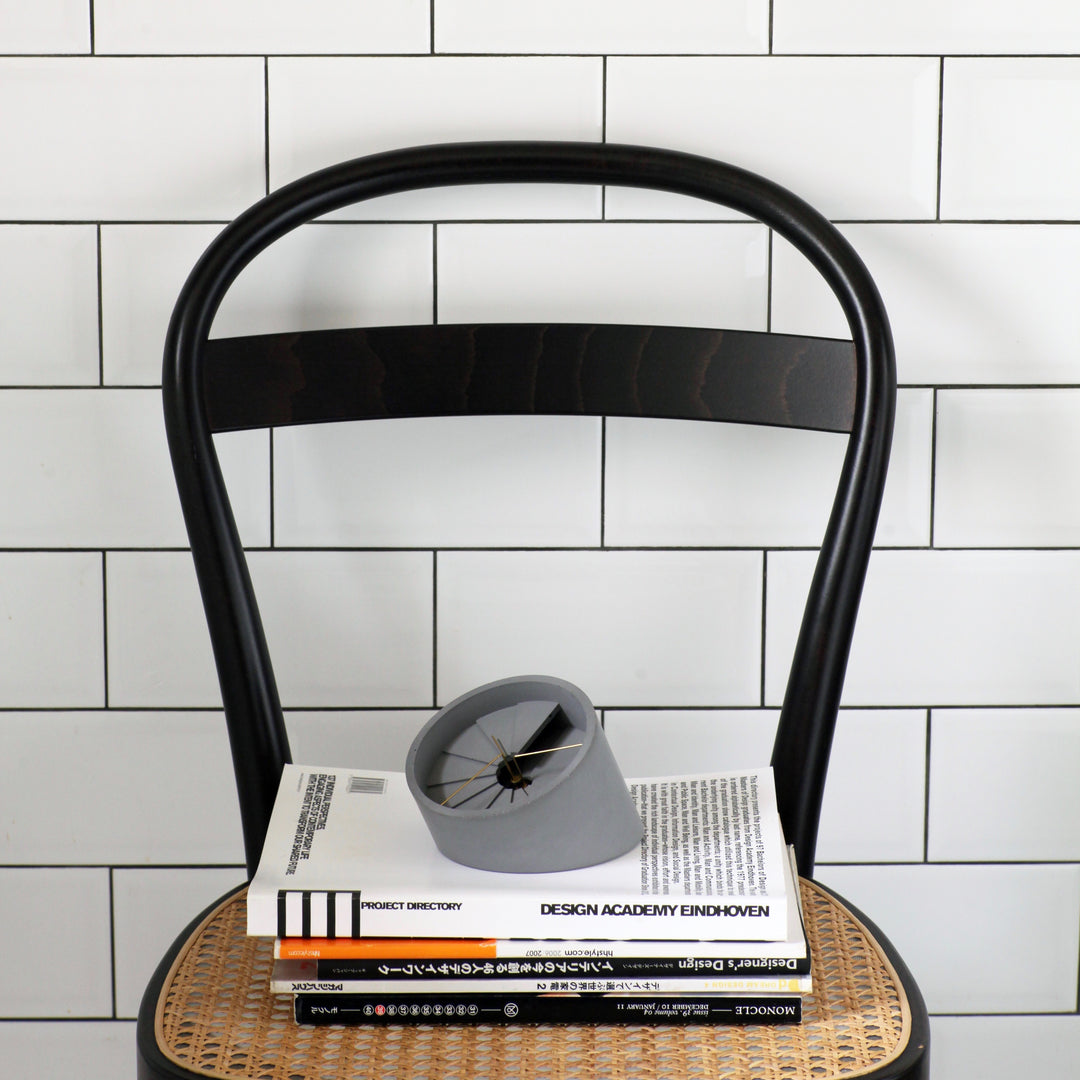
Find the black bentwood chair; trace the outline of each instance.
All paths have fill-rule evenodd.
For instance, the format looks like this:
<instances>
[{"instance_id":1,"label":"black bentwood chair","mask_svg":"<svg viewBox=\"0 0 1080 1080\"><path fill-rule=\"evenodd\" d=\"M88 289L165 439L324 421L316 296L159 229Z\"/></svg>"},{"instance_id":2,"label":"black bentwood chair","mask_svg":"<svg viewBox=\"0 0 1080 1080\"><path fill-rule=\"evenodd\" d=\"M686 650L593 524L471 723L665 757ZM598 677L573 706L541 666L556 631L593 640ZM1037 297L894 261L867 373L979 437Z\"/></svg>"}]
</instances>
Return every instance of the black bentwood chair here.
<instances>
[{"instance_id":1,"label":"black bentwood chair","mask_svg":"<svg viewBox=\"0 0 1080 1080\"><path fill-rule=\"evenodd\" d=\"M248 873L254 873L283 764L291 758L275 681L245 561L212 443L214 432L334 420L466 414L579 414L656 417L778 425L849 433L847 452L796 648L773 754L783 826L798 854L815 985L800 1025L706 1026L573 1025L309 1027L293 1024L290 1001L268 994L271 943L245 937L242 887L195 918L162 961L143 999L138 1026L139 1077L146 1080L204 1077L297 1080L360 1078L715 1077L804 1080L843 1076L926 1077L928 1022L920 993L899 957L872 924L810 878L826 769L851 638L885 480L894 413L895 379L891 335L878 293L859 258L826 219L782 187L736 167L683 153L611 144L506 142L427 146L360 158L307 176L261 200L225 229L197 263L175 307L165 350L163 389L168 437L220 679L241 807ZM845 312L854 343L719 330L629 326L443 325L314 332L207 341L214 315L234 278L260 251L304 222L372 196L436 186L508 182L607 184L668 190L727 206L765 223L800 250L828 282Z\"/></svg>"}]
</instances>

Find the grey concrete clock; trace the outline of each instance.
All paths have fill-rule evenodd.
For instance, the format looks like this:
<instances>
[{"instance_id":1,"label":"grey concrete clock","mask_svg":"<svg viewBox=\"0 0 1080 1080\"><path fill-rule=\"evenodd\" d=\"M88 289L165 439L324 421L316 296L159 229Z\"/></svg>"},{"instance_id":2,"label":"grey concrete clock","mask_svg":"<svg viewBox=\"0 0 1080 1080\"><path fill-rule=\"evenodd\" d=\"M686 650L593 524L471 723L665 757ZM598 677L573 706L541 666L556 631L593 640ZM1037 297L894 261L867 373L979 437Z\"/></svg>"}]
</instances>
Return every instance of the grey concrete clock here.
<instances>
[{"instance_id":1,"label":"grey concrete clock","mask_svg":"<svg viewBox=\"0 0 1080 1080\"><path fill-rule=\"evenodd\" d=\"M462 695L439 711L420 731L409 749L405 769L407 782L439 850L456 862L486 870L529 873L572 869L605 861L624 853L641 841L643 827L591 703L578 688L563 680L540 676L521 676L493 682Z\"/></svg>"}]
</instances>

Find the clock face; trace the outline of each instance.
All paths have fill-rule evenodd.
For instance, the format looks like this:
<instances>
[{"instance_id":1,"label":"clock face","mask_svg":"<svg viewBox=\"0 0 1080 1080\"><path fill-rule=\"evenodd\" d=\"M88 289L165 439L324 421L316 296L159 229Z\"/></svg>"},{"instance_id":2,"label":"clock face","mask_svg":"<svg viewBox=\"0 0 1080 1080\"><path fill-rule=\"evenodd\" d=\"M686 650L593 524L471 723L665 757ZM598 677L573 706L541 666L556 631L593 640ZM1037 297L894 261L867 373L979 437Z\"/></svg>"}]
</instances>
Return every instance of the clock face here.
<instances>
[{"instance_id":1,"label":"clock face","mask_svg":"<svg viewBox=\"0 0 1080 1080\"><path fill-rule=\"evenodd\" d=\"M591 703L579 689L562 680L541 676L522 676L492 682L454 700L433 716L415 737L405 762L406 781L439 850L454 861L485 870L534 873L582 867L618 856L640 841L643 827Z\"/></svg>"},{"instance_id":2,"label":"clock face","mask_svg":"<svg viewBox=\"0 0 1080 1080\"><path fill-rule=\"evenodd\" d=\"M442 746L427 772L424 787L427 796L440 805L453 809L490 809L514 804L515 800L534 798L549 789L573 764L584 748L583 731L574 725L558 701L529 700L481 714Z\"/></svg>"}]
</instances>

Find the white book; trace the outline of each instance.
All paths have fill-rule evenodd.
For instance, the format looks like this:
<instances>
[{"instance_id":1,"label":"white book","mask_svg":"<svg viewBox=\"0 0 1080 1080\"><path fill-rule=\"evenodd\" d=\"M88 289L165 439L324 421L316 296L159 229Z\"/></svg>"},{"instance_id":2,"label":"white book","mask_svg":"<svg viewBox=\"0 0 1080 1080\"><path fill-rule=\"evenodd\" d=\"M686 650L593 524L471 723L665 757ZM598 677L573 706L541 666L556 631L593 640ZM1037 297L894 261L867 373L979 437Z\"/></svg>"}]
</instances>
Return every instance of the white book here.
<instances>
[{"instance_id":1,"label":"white book","mask_svg":"<svg viewBox=\"0 0 1080 1080\"><path fill-rule=\"evenodd\" d=\"M717 992L747 994L773 993L808 994L812 989L812 975L745 976L667 975L582 974L574 969L575 965L558 965L572 970L532 977L499 977L476 976L468 978L439 977L398 979L388 976L373 978L319 978L317 961L276 960L272 970L270 989L273 994L318 993L394 993L542 993L563 992L586 993L696 993Z\"/></svg>"},{"instance_id":2,"label":"white book","mask_svg":"<svg viewBox=\"0 0 1080 1080\"><path fill-rule=\"evenodd\" d=\"M377 937L357 938L274 938L274 960L300 960L317 962L327 978L377 967L384 962L429 964L442 962L494 964L499 971L515 976L522 965L556 961L610 961L624 972L632 969L657 971L677 965L685 969L714 976L804 974L810 972L810 959L805 933L801 897L796 887L797 873L794 851L789 845L784 869L787 893L797 901L788 905L788 925L784 938L773 941L704 940L590 939Z\"/></svg>"},{"instance_id":3,"label":"white book","mask_svg":"<svg viewBox=\"0 0 1080 1080\"><path fill-rule=\"evenodd\" d=\"M779 822L771 769L626 781L646 829L641 844L617 859L585 868L541 874L498 873L461 866L438 852L401 773L286 765L257 871L247 891L248 934L275 937L418 937L680 939L779 941L787 935L789 905L796 902L784 878L786 852Z\"/></svg>"}]
</instances>

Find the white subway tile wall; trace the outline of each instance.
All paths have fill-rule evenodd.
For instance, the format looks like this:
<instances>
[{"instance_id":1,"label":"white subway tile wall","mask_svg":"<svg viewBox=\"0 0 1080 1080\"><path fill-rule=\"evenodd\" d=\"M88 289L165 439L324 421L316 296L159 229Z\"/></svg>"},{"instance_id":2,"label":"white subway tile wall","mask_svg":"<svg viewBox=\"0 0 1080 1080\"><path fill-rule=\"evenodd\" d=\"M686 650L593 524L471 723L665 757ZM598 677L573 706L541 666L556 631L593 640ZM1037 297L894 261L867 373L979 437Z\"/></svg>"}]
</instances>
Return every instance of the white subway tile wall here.
<instances>
[{"instance_id":1,"label":"white subway tile wall","mask_svg":"<svg viewBox=\"0 0 1080 1080\"><path fill-rule=\"evenodd\" d=\"M600 139L603 131L604 65L599 57L461 57L431 56L424 58L271 58L268 62L269 183L274 188L315 169L367 153L418 144L479 139ZM412 218L599 218L600 192L590 187L517 186L501 187L468 187L440 192L409 192L381 198L342 213L348 217Z\"/></svg>"},{"instance_id":2,"label":"white subway tile wall","mask_svg":"<svg viewBox=\"0 0 1080 1080\"><path fill-rule=\"evenodd\" d=\"M591 417L492 417L475 418L450 417L292 427L275 433L274 509L276 543L288 547L598 547L601 529L601 420ZM363 468L341 470L341 461L364 462Z\"/></svg>"},{"instance_id":3,"label":"white subway tile wall","mask_svg":"<svg viewBox=\"0 0 1080 1080\"><path fill-rule=\"evenodd\" d=\"M3 40L0 51L5 54L20 54L89 53L91 44L91 20L88 5L82 0L42 0L32 5L23 4L20 0L0 0L0 24L3 28Z\"/></svg>"},{"instance_id":4,"label":"white subway tile wall","mask_svg":"<svg viewBox=\"0 0 1080 1080\"><path fill-rule=\"evenodd\" d=\"M428 53L430 46L430 0L310 0L302 4L289 0L186 0L185 4L150 8L127 0L95 0L94 13L97 54L239 54Z\"/></svg>"},{"instance_id":5,"label":"white subway tile wall","mask_svg":"<svg viewBox=\"0 0 1080 1080\"><path fill-rule=\"evenodd\" d=\"M1074 601L1080 585L1080 551L910 550L875 550L870 564L844 689L843 704L857 706L1072 704L1080 699L1080 669L1073 658L1080 656L1080 610ZM813 561L810 551L770 552L767 562L766 704L780 705Z\"/></svg>"},{"instance_id":6,"label":"white subway tile wall","mask_svg":"<svg viewBox=\"0 0 1080 1080\"><path fill-rule=\"evenodd\" d=\"M73 1017L98 1018L112 1016L111 953L109 937L111 871L107 867L79 868L57 867L0 867L0 918L5 929L3 958L20 972L18 977L5 978L0 993L0 1013L6 1017Z\"/></svg>"},{"instance_id":7,"label":"white subway tile wall","mask_svg":"<svg viewBox=\"0 0 1080 1080\"><path fill-rule=\"evenodd\" d=\"M235 802L227 738L218 712L176 711L167 714L116 710L105 712L60 710L44 712L10 712L4 715L5 756L16 765L5 779L6 818L10 835L5 846L6 864L109 865L158 863L189 865L232 863L242 858L240 831L233 824ZM192 824L188 831L174 828L178 813ZM116 750L106 757L101 752L102 743Z\"/></svg>"},{"instance_id":8,"label":"white subway tile wall","mask_svg":"<svg viewBox=\"0 0 1080 1080\"><path fill-rule=\"evenodd\" d=\"M1074 387L1052 389L971 389L943 390L938 393L937 448L940 456L937 477L935 540L941 547L1074 547L1080 543L1080 501L1074 497L1080 490L1080 395Z\"/></svg>"},{"instance_id":9,"label":"white subway tile wall","mask_svg":"<svg viewBox=\"0 0 1080 1080\"><path fill-rule=\"evenodd\" d=\"M673 421L610 418L607 422L605 478L605 542L610 546L810 546L819 544L825 530L830 496L839 475L847 439L835 433L777 430L748 426L691 425ZM932 447L932 392L924 388L903 388L899 392L892 461L877 533L879 546L919 546L928 544L930 528L929 483ZM753 461L752 469L731 468L730 462Z\"/></svg>"},{"instance_id":10,"label":"white subway tile wall","mask_svg":"<svg viewBox=\"0 0 1080 1080\"><path fill-rule=\"evenodd\" d=\"M264 65L256 58L95 58L25 57L0 59L0 142L11 149L0 177L0 201L6 217L17 221L207 219L232 217L264 192Z\"/></svg>"},{"instance_id":11,"label":"white subway tile wall","mask_svg":"<svg viewBox=\"0 0 1080 1080\"><path fill-rule=\"evenodd\" d=\"M449 552L438 555L437 633L438 637L437 678L440 696L449 701L473 687L509 674L555 671L587 691L595 705L756 705L760 696L761 558L760 552L670 551L614 551Z\"/></svg>"},{"instance_id":12,"label":"white subway tile wall","mask_svg":"<svg viewBox=\"0 0 1080 1080\"><path fill-rule=\"evenodd\" d=\"M1046 708L1042 709L943 709L932 711L930 771L928 855L933 862L974 862L994 860L1037 861L1080 861L1080 788L1075 782L1080 765L1080 710ZM1038 778L1017 785L1017 777ZM968 779L961 787L956 780L962 774Z\"/></svg>"},{"instance_id":13,"label":"white subway tile wall","mask_svg":"<svg viewBox=\"0 0 1080 1080\"><path fill-rule=\"evenodd\" d=\"M890 478L847 682L822 820L818 875L864 907L906 955L934 1013L933 1080L1072 1074L1078 1065L1080 670L1080 186L1080 9L1073 0L910 0L904 5L835 0L582 0L516 5L489 0L223 0L149 6L136 0L0 0L0 739L0 1056L14 1076L135 1078L133 1022L143 982L165 944L203 904L241 878L242 848L216 677L165 448L158 390L162 344L173 301L195 259L226 222L257 198L313 168L393 146L484 137L654 143L722 158L782 181L839 223L878 281L893 323L901 388ZM823 513L817 499L840 469L839 438L651 422L489 418L478 422L424 421L220 436L218 444L263 607L297 759L393 768L433 709L483 680L533 670L573 679L597 702L627 775L765 762ZM244 271L215 321L213 335L471 319L670 322L846 336L841 309L790 245L736 214L680 198L615 188L541 186L408 193L374 201L297 230Z\"/></svg>"},{"instance_id":14,"label":"white subway tile wall","mask_svg":"<svg viewBox=\"0 0 1080 1080\"><path fill-rule=\"evenodd\" d=\"M1044 220L1075 219L1080 213L1080 194L1072 180L1080 166L1080 150L1072 139L1062 138L1062 132L1074 130L1080 120L1080 57L1020 58L957 58L946 63L942 105L941 212L946 218Z\"/></svg>"},{"instance_id":15,"label":"white subway tile wall","mask_svg":"<svg viewBox=\"0 0 1080 1080\"><path fill-rule=\"evenodd\" d=\"M432 230L430 225L348 225L319 223L297 229L254 259L240 274L216 315L211 336L218 337L391 323L401 324L430 322L433 308ZM160 385L162 344L176 297L195 261L222 227L216 224L139 224L103 226L101 242L103 380L108 386Z\"/></svg>"},{"instance_id":16,"label":"white subway tile wall","mask_svg":"<svg viewBox=\"0 0 1080 1080\"><path fill-rule=\"evenodd\" d=\"M840 229L856 247L877 282L889 312L897 350L898 377L901 383L924 385L1061 384L1080 383L1080 352L1075 348L1080 331L1080 308L1073 302L1080 288L1080 232L1075 223L933 223L843 224ZM840 307L808 264L789 244L778 240L773 255L773 329L786 332L845 335L845 325Z\"/></svg>"},{"instance_id":17,"label":"white subway tile wall","mask_svg":"<svg viewBox=\"0 0 1080 1080\"><path fill-rule=\"evenodd\" d=\"M438 230L438 319L442 322L467 322L488 318L497 310L501 321L599 321L728 327L751 330L766 330L767 311L768 237L764 227L748 223L713 225L634 223L579 223L542 226L538 224L447 225Z\"/></svg>"},{"instance_id":18,"label":"white subway tile wall","mask_svg":"<svg viewBox=\"0 0 1080 1080\"><path fill-rule=\"evenodd\" d=\"M1080 1020L1075 1016L999 1016L988 1017L944 1016L931 1018L933 1056L932 1075L936 1077L977 1077L981 1080L1011 1080L1020 1075L1068 1077L1073 1073L1080 1056Z\"/></svg>"},{"instance_id":19,"label":"white subway tile wall","mask_svg":"<svg viewBox=\"0 0 1080 1080\"><path fill-rule=\"evenodd\" d=\"M759 57L613 58L607 65L607 138L612 141L664 145L730 160L795 189L829 216L845 218L933 218L935 205L940 63L932 58L825 58ZM672 203L663 196L620 189L611 197L612 216L661 217ZM677 200L677 212L702 216L698 202Z\"/></svg>"},{"instance_id":20,"label":"white subway tile wall","mask_svg":"<svg viewBox=\"0 0 1080 1080\"><path fill-rule=\"evenodd\" d=\"M1032 0L1026 3L1002 0L980 5L977 19L968 0L909 0L902 4L867 5L858 0L773 0L774 25L773 48L778 53L875 54L1012 54L1017 55L1071 52L1080 50L1080 10L1069 0Z\"/></svg>"},{"instance_id":21,"label":"white subway tile wall","mask_svg":"<svg viewBox=\"0 0 1080 1080\"><path fill-rule=\"evenodd\" d=\"M97 385L100 367L97 339L98 308L96 231L92 225L27 225L0 225L0 290L5 298L3 319L0 323L0 382L5 386L28 385ZM43 325L40 315L41 310L55 312L55 318Z\"/></svg>"},{"instance_id":22,"label":"white subway tile wall","mask_svg":"<svg viewBox=\"0 0 1080 1080\"><path fill-rule=\"evenodd\" d=\"M656 53L763 53L768 51L769 0L730 0L724 3L704 3L699 0L668 0L662 21L658 19L656 5L650 0L594 0L584 5L574 0L549 0L544 4L512 6L497 0L440 0L434 6L435 48L441 52L643 54Z\"/></svg>"},{"instance_id":23,"label":"white subway tile wall","mask_svg":"<svg viewBox=\"0 0 1080 1080\"><path fill-rule=\"evenodd\" d=\"M79 1019L60 1023L37 1020L28 1021L8 1020L3 1023L2 1038L6 1066L16 1076L33 1076L42 1080L60 1080L77 1075L88 1080L113 1080L135 1076L133 1064L135 1032L135 1022L115 1020L97 1021Z\"/></svg>"}]
</instances>

